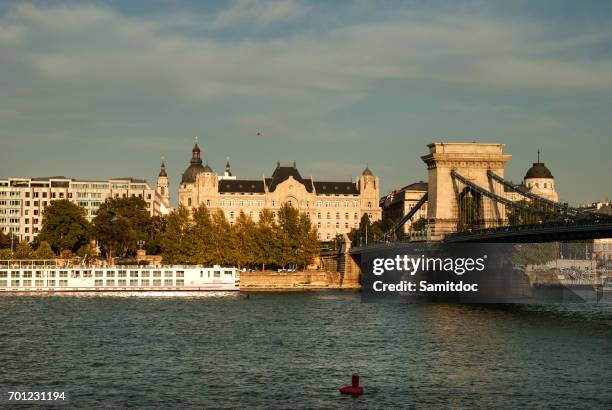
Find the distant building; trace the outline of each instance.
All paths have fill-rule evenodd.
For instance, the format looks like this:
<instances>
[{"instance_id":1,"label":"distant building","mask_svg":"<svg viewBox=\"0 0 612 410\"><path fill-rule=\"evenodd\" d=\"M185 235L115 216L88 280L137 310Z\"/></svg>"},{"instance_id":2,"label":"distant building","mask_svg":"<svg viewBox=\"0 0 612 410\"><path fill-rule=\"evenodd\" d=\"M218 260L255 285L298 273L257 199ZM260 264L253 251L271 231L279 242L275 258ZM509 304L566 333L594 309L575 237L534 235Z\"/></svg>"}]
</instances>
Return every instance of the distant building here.
<instances>
[{"instance_id":1,"label":"distant building","mask_svg":"<svg viewBox=\"0 0 612 410\"><path fill-rule=\"evenodd\" d=\"M165 212L165 208L162 204L162 196L143 179L123 178L104 180L80 180L60 176L56 177L28 178L14 178L0 179L0 229L6 234L14 234L21 240L30 242L37 236L42 227L43 211L53 200L66 199L84 208L86 212L87 219L91 221L97 213L99 207L106 198L114 198L137 197L141 198L146 202L151 215L157 215Z\"/></svg>"},{"instance_id":2,"label":"distant building","mask_svg":"<svg viewBox=\"0 0 612 410\"><path fill-rule=\"evenodd\" d=\"M388 194L381 198L380 202L383 218L389 218L398 221L411 210L428 191L428 183L421 181L393 190ZM427 219L427 204L426 202L404 226L404 232L407 233L411 230L412 223L422 218Z\"/></svg>"},{"instance_id":3,"label":"distant building","mask_svg":"<svg viewBox=\"0 0 612 410\"><path fill-rule=\"evenodd\" d=\"M554 178L550 170L546 167L544 163L539 162L533 163L532 167L526 173L523 184L533 193L540 196L553 201L558 202L559 198L556 191Z\"/></svg>"},{"instance_id":4,"label":"distant building","mask_svg":"<svg viewBox=\"0 0 612 410\"><path fill-rule=\"evenodd\" d=\"M193 146L190 164L183 174L179 191L179 204L192 209L204 203L211 212L222 210L229 222L233 224L242 211L257 222L262 210L269 209L276 215L279 208L286 203L309 215L311 221L317 229L318 238L323 241L333 239L336 235L346 233L358 226L362 215L367 213L373 221L381 219L381 210L379 206L379 178L374 176L367 166L357 181L321 181L302 177L295 163L291 166L281 166L280 161L270 177L242 179L233 175L228 159L224 175L218 176L208 164L203 165L200 148L197 143Z\"/></svg>"}]
</instances>

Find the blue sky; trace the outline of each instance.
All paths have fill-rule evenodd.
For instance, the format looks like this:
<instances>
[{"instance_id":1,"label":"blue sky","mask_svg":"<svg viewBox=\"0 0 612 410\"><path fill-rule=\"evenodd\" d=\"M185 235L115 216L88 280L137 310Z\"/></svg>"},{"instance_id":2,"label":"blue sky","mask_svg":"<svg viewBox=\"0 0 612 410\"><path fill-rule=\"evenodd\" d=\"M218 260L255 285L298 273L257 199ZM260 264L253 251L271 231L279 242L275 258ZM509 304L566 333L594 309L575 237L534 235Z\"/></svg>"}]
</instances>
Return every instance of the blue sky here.
<instances>
[{"instance_id":1,"label":"blue sky","mask_svg":"<svg viewBox=\"0 0 612 410\"><path fill-rule=\"evenodd\" d=\"M154 183L161 155L165 156L173 194L188 163L194 135L198 135L204 159L219 172L229 155L236 175L247 177L270 175L278 159L287 164L295 160L302 174L321 179L352 179L367 165L381 178L383 191L427 177L421 158L432 141L483 141L504 143L512 157L505 174L517 182L536 158L537 148L555 176L561 198L575 204L612 197L612 25L612 1L580 1L377 1L180 1L21 2L7 1L0 3L0 176L66 175L79 178L142 177Z\"/></svg>"}]
</instances>

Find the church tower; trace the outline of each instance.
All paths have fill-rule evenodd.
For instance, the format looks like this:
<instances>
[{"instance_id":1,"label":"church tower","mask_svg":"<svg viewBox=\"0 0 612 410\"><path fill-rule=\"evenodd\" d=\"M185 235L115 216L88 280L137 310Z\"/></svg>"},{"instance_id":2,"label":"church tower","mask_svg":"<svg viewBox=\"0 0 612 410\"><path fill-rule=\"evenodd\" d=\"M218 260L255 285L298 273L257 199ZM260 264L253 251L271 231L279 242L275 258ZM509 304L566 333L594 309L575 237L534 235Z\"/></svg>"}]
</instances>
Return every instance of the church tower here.
<instances>
[{"instance_id":1,"label":"church tower","mask_svg":"<svg viewBox=\"0 0 612 410\"><path fill-rule=\"evenodd\" d=\"M168 178L165 166L164 160L162 158L159 175L158 176L156 189L160 196L162 204L168 209L170 208L169 199L169 187Z\"/></svg>"}]
</instances>

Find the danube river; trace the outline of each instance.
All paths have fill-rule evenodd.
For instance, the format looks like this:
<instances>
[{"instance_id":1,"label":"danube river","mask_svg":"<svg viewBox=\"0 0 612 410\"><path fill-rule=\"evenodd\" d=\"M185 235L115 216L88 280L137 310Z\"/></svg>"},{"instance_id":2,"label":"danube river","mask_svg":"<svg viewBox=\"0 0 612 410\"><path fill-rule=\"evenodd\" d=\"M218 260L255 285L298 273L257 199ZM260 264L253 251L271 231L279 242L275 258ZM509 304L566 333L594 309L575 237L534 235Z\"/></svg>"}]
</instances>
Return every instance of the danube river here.
<instances>
[{"instance_id":1,"label":"danube river","mask_svg":"<svg viewBox=\"0 0 612 410\"><path fill-rule=\"evenodd\" d=\"M40 296L36 297L0 296L0 355L0 386L6 405L6 391L64 391L69 407L198 407L323 408L351 406L357 408L417 407L422 408L612 408L612 302L555 306L479 306L362 303L358 292L311 292L211 295L189 298ZM356 398L339 395L338 388L350 383L351 373L359 373L367 394Z\"/></svg>"}]
</instances>

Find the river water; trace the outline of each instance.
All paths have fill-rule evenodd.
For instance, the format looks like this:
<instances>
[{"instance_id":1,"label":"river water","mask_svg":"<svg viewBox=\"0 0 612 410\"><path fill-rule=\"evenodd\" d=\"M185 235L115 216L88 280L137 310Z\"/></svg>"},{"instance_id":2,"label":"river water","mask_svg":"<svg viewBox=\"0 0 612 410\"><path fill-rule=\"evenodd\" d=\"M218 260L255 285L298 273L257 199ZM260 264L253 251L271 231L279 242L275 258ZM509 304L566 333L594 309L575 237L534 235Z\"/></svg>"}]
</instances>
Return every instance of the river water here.
<instances>
[{"instance_id":1,"label":"river water","mask_svg":"<svg viewBox=\"0 0 612 410\"><path fill-rule=\"evenodd\" d=\"M362 303L358 292L326 292L296 293L211 294L187 298L71 296L0 296L0 386L3 395L10 390L65 391L68 407L89 408L139 407L290 408L326 408L343 407L366 408L612 408L612 302L543 306L408 304ZM359 373L367 394L356 398L339 395L338 388L350 383L351 373Z\"/></svg>"}]
</instances>

